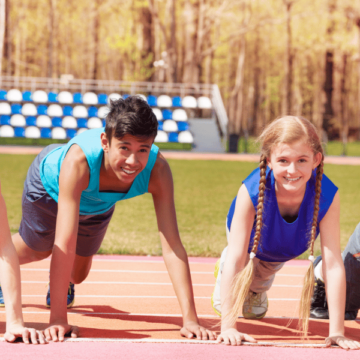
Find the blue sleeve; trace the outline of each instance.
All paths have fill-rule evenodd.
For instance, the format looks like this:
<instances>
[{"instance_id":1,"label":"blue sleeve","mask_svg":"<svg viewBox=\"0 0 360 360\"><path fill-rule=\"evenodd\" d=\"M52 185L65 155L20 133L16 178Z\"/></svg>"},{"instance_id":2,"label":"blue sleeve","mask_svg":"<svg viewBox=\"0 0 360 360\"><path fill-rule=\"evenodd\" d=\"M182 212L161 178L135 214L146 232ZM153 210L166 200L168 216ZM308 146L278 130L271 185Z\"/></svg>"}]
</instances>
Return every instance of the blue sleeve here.
<instances>
[{"instance_id":1,"label":"blue sleeve","mask_svg":"<svg viewBox=\"0 0 360 360\"><path fill-rule=\"evenodd\" d=\"M338 190L338 188L324 173L321 184L320 206L318 218L318 222L320 222L326 214L333 201L335 195Z\"/></svg>"}]
</instances>

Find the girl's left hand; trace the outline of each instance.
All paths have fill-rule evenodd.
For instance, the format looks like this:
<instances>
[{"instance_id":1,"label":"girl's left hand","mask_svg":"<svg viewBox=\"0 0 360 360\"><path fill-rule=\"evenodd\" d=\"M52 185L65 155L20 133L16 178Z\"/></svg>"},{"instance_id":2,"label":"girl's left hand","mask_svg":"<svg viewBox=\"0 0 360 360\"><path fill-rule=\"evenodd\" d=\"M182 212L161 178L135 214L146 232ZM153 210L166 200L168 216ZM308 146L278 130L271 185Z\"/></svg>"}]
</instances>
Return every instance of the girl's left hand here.
<instances>
[{"instance_id":1,"label":"girl's left hand","mask_svg":"<svg viewBox=\"0 0 360 360\"><path fill-rule=\"evenodd\" d=\"M353 349L354 350L360 349L360 344L359 342L348 338L344 336L331 336L327 338L326 337L325 342L326 346L329 347L332 345L336 344L340 347L347 350Z\"/></svg>"},{"instance_id":2,"label":"girl's left hand","mask_svg":"<svg viewBox=\"0 0 360 360\"><path fill-rule=\"evenodd\" d=\"M22 338L23 342L26 344L46 344L47 342L44 336L43 331L39 331L35 329L31 328L28 328L21 325L14 325L12 326L8 326L8 328L5 334L4 335L4 339L8 342L13 342L18 338Z\"/></svg>"}]
</instances>

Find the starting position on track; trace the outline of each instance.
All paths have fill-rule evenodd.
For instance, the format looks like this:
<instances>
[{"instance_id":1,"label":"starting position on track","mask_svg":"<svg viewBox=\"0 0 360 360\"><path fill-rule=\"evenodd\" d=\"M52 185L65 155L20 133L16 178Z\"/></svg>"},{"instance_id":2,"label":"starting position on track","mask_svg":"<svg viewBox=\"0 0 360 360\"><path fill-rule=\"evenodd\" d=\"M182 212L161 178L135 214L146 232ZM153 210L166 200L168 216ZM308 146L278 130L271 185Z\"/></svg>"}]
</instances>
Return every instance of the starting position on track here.
<instances>
[{"instance_id":1,"label":"starting position on track","mask_svg":"<svg viewBox=\"0 0 360 360\"><path fill-rule=\"evenodd\" d=\"M85 280L91 268L92 258L98 251L113 213L116 202L134 197L148 192L152 194L158 224L164 259L179 302L183 316L183 327L180 331L182 335L190 338L195 335L200 339L215 339L215 334L199 325L195 307L187 254L181 242L178 230L174 202L172 174L169 165L153 143L157 132L158 122L153 112L146 102L136 96L111 102L105 128L89 130L77 136L64 146L52 145L45 148L36 158L30 167L25 182L22 203L22 217L19 232L12 237L21 264L41 260L52 254L50 270L50 285L46 305L51 306L50 325L45 331L46 340L64 340L64 335L71 332L72 336L78 336L78 328L67 323L67 310L74 302L74 284L79 284Z\"/></svg>"},{"instance_id":2,"label":"starting position on track","mask_svg":"<svg viewBox=\"0 0 360 360\"><path fill-rule=\"evenodd\" d=\"M340 202L337 188L323 173L323 150L314 126L304 118L288 116L274 121L265 129L260 137L261 147L260 167L252 172L244 181L230 208L226 222L228 245L224 250L215 270L216 283L212 299L214 310L222 316L221 331L218 341L237 346L244 340L256 342L251 336L238 332L236 328L236 320L241 311L246 319L262 319L268 310L268 302L266 291L270 289L277 271L281 269L285 262L298 256L309 248L311 262L304 285L300 308L300 319L303 333L307 334L312 290L314 285L313 252L314 241L320 232L324 274L330 317L329 336L326 340L326 345L336 344L347 349L360 349L360 343L344 337L345 289L345 272L340 249L340 226L339 222Z\"/></svg>"}]
</instances>

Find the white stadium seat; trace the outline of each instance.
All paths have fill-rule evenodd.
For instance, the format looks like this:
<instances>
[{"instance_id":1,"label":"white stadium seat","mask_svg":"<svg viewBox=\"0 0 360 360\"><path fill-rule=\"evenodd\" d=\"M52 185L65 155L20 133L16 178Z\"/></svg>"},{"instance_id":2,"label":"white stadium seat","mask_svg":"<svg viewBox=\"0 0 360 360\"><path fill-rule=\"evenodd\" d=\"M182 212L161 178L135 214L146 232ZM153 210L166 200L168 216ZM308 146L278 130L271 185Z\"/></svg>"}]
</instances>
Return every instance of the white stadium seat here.
<instances>
[{"instance_id":1,"label":"white stadium seat","mask_svg":"<svg viewBox=\"0 0 360 360\"><path fill-rule=\"evenodd\" d=\"M71 116L65 116L62 121L62 126L63 128L72 129L76 129L77 127L77 122L75 118Z\"/></svg>"},{"instance_id":2,"label":"white stadium seat","mask_svg":"<svg viewBox=\"0 0 360 360\"><path fill-rule=\"evenodd\" d=\"M61 91L58 95L58 99L59 103L64 104L72 104L73 102L73 96L70 92L66 91Z\"/></svg>"},{"instance_id":3,"label":"white stadium seat","mask_svg":"<svg viewBox=\"0 0 360 360\"><path fill-rule=\"evenodd\" d=\"M41 134L40 129L34 126L30 126L26 128L25 129L25 137L28 138L40 138L41 136Z\"/></svg>"},{"instance_id":4,"label":"white stadium seat","mask_svg":"<svg viewBox=\"0 0 360 360\"><path fill-rule=\"evenodd\" d=\"M51 104L48 108L47 114L51 117L62 117L63 115L63 110L61 106L57 104Z\"/></svg>"},{"instance_id":5,"label":"white stadium seat","mask_svg":"<svg viewBox=\"0 0 360 360\"><path fill-rule=\"evenodd\" d=\"M31 103L27 103L23 105L22 110L22 114L25 116L36 116L37 114L37 109L35 105Z\"/></svg>"},{"instance_id":6,"label":"white stadium seat","mask_svg":"<svg viewBox=\"0 0 360 360\"><path fill-rule=\"evenodd\" d=\"M102 123L102 122L99 118L95 117L93 117L88 120L88 127L89 129L100 128L103 126Z\"/></svg>"},{"instance_id":7,"label":"white stadium seat","mask_svg":"<svg viewBox=\"0 0 360 360\"><path fill-rule=\"evenodd\" d=\"M141 94L136 94L136 96L141 98L142 99L147 102L147 97L145 95Z\"/></svg>"},{"instance_id":8,"label":"white stadium seat","mask_svg":"<svg viewBox=\"0 0 360 360\"><path fill-rule=\"evenodd\" d=\"M85 128L81 128L77 131L77 135L78 135L87 130L89 130Z\"/></svg>"},{"instance_id":9,"label":"white stadium seat","mask_svg":"<svg viewBox=\"0 0 360 360\"><path fill-rule=\"evenodd\" d=\"M52 139L66 139L66 133L65 129L58 127L56 127L51 130L51 135Z\"/></svg>"},{"instance_id":10,"label":"white stadium seat","mask_svg":"<svg viewBox=\"0 0 360 360\"><path fill-rule=\"evenodd\" d=\"M48 95L45 91L41 90L37 90L32 94L32 98L34 102L39 103L47 103L48 101Z\"/></svg>"},{"instance_id":11,"label":"white stadium seat","mask_svg":"<svg viewBox=\"0 0 360 360\"><path fill-rule=\"evenodd\" d=\"M165 120L163 124L163 130L167 132L176 132L178 131L178 127L176 122L173 120Z\"/></svg>"},{"instance_id":12,"label":"white stadium seat","mask_svg":"<svg viewBox=\"0 0 360 360\"><path fill-rule=\"evenodd\" d=\"M21 102L23 100L22 95L22 93L17 89L11 89L7 94L7 100L10 102Z\"/></svg>"},{"instance_id":13,"label":"white stadium seat","mask_svg":"<svg viewBox=\"0 0 360 360\"><path fill-rule=\"evenodd\" d=\"M178 121L187 121L188 119L186 112L184 109L176 109L173 111L172 118L173 120Z\"/></svg>"},{"instance_id":14,"label":"white stadium seat","mask_svg":"<svg viewBox=\"0 0 360 360\"><path fill-rule=\"evenodd\" d=\"M26 126L26 121L24 116L19 114L14 114L16 115L12 115L10 121L10 125L16 127L21 127Z\"/></svg>"},{"instance_id":15,"label":"white stadium seat","mask_svg":"<svg viewBox=\"0 0 360 360\"><path fill-rule=\"evenodd\" d=\"M94 105L98 104L98 98L96 94L92 92L88 92L83 95L83 103L89 105Z\"/></svg>"},{"instance_id":16,"label":"white stadium seat","mask_svg":"<svg viewBox=\"0 0 360 360\"><path fill-rule=\"evenodd\" d=\"M46 128L48 128L52 126L52 123L50 117L46 115L41 115L37 117L36 122L36 126Z\"/></svg>"},{"instance_id":17,"label":"white stadium seat","mask_svg":"<svg viewBox=\"0 0 360 360\"><path fill-rule=\"evenodd\" d=\"M210 109L212 108L212 104L210 99L208 97L202 96L198 98L197 101L198 108L203 109Z\"/></svg>"},{"instance_id":18,"label":"white stadium seat","mask_svg":"<svg viewBox=\"0 0 360 360\"><path fill-rule=\"evenodd\" d=\"M73 116L77 118L87 118L88 116L88 111L86 107L82 105L78 105L73 108Z\"/></svg>"},{"instance_id":19,"label":"white stadium seat","mask_svg":"<svg viewBox=\"0 0 360 360\"><path fill-rule=\"evenodd\" d=\"M160 95L157 100L157 105L160 107L172 107L172 99L167 95Z\"/></svg>"},{"instance_id":20,"label":"white stadium seat","mask_svg":"<svg viewBox=\"0 0 360 360\"><path fill-rule=\"evenodd\" d=\"M190 96L185 96L182 100L182 106L185 108L196 108L197 106L197 102L195 98L196 97Z\"/></svg>"},{"instance_id":21,"label":"white stadium seat","mask_svg":"<svg viewBox=\"0 0 360 360\"><path fill-rule=\"evenodd\" d=\"M159 130L156 137L154 141L159 143L163 143L168 142L168 134L166 132Z\"/></svg>"},{"instance_id":22,"label":"white stadium seat","mask_svg":"<svg viewBox=\"0 0 360 360\"><path fill-rule=\"evenodd\" d=\"M194 141L194 139L190 131L183 131L179 133L178 138L178 142L181 143L193 143Z\"/></svg>"},{"instance_id":23,"label":"white stadium seat","mask_svg":"<svg viewBox=\"0 0 360 360\"><path fill-rule=\"evenodd\" d=\"M161 110L157 108L153 108L152 110L156 117L158 121L164 120L163 119L162 111Z\"/></svg>"},{"instance_id":24,"label":"white stadium seat","mask_svg":"<svg viewBox=\"0 0 360 360\"><path fill-rule=\"evenodd\" d=\"M1 102L0 105L0 115L10 115L11 113L11 108L9 104L4 102Z\"/></svg>"},{"instance_id":25,"label":"white stadium seat","mask_svg":"<svg viewBox=\"0 0 360 360\"><path fill-rule=\"evenodd\" d=\"M110 110L109 107L105 106L103 106L98 109L98 117L101 119L107 118L106 117Z\"/></svg>"},{"instance_id":26,"label":"white stadium seat","mask_svg":"<svg viewBox=\"0 0 360 360\"><path fill-rule=\"evenodd\" d=\"M115 101L120 99L123 97L119 94L117 93L113 93L109 95L108 98L108 102L110 105L110 100L111 100Z\"/></svg>"},{"instance_id":27,"label":"white stadium seat","mask_svg":"<svg viewBox=\"0 0 360 360\"><path fill-rule=\"evenodd\" d=\"M0 136L3 137L14 137L14 130L12 126L8 125L4 125L0 127Z\"/></svg>"}]
</instances>

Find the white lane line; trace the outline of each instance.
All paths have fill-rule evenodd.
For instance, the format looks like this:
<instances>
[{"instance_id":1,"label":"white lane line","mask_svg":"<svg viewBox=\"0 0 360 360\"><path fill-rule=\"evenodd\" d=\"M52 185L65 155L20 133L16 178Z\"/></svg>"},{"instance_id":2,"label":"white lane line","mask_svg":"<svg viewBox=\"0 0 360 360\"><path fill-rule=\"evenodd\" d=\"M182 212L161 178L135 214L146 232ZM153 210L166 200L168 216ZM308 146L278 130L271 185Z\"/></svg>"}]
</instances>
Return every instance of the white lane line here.
<instances>
[{"instance_id":1,"label":"white lane line","mask_svg":"<svg viewBox=\"0 0 360 360\"><path fill-rule=\"evenodd\" d=\"M143 285L170 286L174 285L171 283L161 283L139 282L123 282L101 281L85 281L81 284L87 284L108 285ZM28 284L47 284L50 282L48 281L32 281L28 280L30 281L21 281L21 283ZM302 288L302 285L272 285L272 287L283 287L298 288ZM214 284L193 284L193 286L206 287L214 287Z\"/></svg>"},{"instance_id":2,"label":"white lane line","mask_svg":"<svg viewBox=\"0 0 360 360\"><path fill-rule=\"evenodd\" d=\"M166 299L177 299L177 297L175 296L151 296L147 295L141 296L143 295L76 295L76 298L136 298L145 299L149 298ZM288 298L270 298L267 300L276 301L300 301L300 299ZM44 294L30 295L25 295L25 294L21 296L24 297L42 297L46 296ZM200 297L196 296L193 298L198 299L211 299L211 297Z\"/></svg>"}]
</instances>

